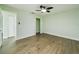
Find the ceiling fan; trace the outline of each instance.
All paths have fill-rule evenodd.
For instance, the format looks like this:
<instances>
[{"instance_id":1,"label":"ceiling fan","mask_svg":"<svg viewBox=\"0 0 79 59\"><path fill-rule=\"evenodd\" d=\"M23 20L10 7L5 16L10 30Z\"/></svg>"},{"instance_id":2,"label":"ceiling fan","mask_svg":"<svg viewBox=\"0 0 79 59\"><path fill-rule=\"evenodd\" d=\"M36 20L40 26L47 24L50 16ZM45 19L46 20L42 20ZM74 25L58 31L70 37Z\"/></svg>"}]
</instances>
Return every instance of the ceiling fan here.
<instances>
[{"instance_id":1,"label":"ceiling fan","mask_svg":"<svg viewBox=\"0 0 79 59\"><path fill-rule=\"evenodd\" d=\"M37 11L41 11L42 13L47 12L49 13L51 8L52 9L55 7L48 7L41 5L40 6L40 10L35 10Z\"/></svg>"}]
</instances>

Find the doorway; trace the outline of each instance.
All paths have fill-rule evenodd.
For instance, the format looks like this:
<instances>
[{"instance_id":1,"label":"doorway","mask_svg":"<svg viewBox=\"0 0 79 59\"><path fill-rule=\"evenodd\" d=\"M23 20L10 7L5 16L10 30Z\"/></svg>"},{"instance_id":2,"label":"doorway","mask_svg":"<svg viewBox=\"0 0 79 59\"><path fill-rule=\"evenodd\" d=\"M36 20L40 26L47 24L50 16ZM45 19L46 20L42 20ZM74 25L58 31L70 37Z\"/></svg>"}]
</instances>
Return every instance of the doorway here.
<instances>
[{"instance_id":1,"label":"doorway","mask_svg":"<svg viewBox=\"0 0 79 59\"><path fill-rule=\"evenodd\" d=\"M12 50L10 49L16 45L16 41L15 43L16 39L16 13L11 12L2 10L0 12L1 12L0 15L0 45L1 49L0 47L0 53L10 53L12 51L9 51L9 49Z\"/></svg>"},{"instance_id":2,"label":"doorway","mask_svg":"<svg viewBox=\"0 0 79 59\"><path fill-rule=\"evenodd\" d=\"M36 18L36 34L40 34L40 18Z\"/></svg>"}]
</instances>

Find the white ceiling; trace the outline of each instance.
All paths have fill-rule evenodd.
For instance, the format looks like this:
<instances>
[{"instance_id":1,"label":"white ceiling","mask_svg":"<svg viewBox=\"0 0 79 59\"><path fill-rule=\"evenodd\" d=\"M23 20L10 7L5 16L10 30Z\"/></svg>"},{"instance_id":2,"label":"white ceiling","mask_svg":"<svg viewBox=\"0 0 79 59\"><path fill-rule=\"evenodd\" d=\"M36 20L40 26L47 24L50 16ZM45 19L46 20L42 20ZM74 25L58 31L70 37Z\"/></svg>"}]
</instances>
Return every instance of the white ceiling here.
<instances>
[{"instance_id":1,"label":"white ceiling","mask_svg":"<svg viewBox=\"0 0 79 59\"><path fill-rule=\"evenodd\" d=\"M56 13L68 10L76 8L79 8L79 5L77 4L42 4L48 7L52 6L53 7L54 7L49 14L53 13ZM29 12L33 12L37 14L47 14L49 13L41 13L38 11L39 12L35 11L35 10L39 9L40 5L41 4L9 4L7 5L18 9L24 10Z\"/></svg>"}]
</instances>

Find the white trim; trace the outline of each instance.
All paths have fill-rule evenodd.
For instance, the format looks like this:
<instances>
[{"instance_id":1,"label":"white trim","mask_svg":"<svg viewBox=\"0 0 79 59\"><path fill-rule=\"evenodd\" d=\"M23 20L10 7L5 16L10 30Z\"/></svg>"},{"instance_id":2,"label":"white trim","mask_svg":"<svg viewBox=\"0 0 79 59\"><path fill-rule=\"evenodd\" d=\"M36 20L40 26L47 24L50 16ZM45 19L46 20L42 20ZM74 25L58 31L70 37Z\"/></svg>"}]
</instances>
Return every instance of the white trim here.
<instances>
[{"instance_id":1,"label":"white trim","mask_svg":"<svg viewBox=\"0 0 79 59\"><path fill-rule=\"evenodd\" d=\"M36 35L37 34L31 34L33 35L28 35L20 37L19 36L16 40L24 39L25 38Z\"/></svg>"},{"instance_id":2,"label":"white trim","mask_svg":"<svg viewBox=\"0 0 79 59\"><path fill-rule=\"evenodd\" d=\"M69 39L79 41L79 39L67 36L60 35L51 33L46 32L44 32L48 34L57 36Z\"/></svg>"}]
</instances>

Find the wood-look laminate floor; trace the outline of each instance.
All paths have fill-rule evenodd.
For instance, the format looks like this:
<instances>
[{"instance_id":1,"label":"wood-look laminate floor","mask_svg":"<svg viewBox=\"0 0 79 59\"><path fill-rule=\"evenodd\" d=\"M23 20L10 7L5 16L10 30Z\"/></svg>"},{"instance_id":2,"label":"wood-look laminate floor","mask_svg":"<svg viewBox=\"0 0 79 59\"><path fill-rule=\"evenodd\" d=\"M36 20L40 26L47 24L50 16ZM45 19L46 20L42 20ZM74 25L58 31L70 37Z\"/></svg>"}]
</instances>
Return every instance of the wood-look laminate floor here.
<instances>
[{"instance_id":1,"label":"wood-look laminate floor","mask_svg":"<svg viewBox=\"0 0 79 59\"><path fill-rule=\"evenodd\" d=\"M12 49L12 52L10 53L21 54L78 54L79 52L79 41L77 41L69 39L59 37L51 35L45 34L39 34L41 35L32 36L24 39L18 40L17 39L16 44L13 48L12 47L9 51Z\"/></svg>"}]
</instances>

